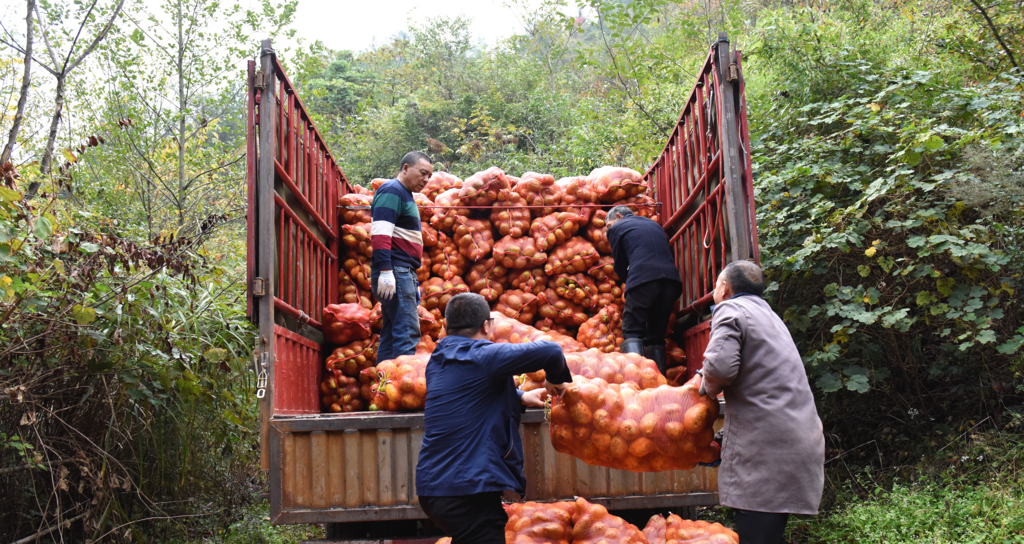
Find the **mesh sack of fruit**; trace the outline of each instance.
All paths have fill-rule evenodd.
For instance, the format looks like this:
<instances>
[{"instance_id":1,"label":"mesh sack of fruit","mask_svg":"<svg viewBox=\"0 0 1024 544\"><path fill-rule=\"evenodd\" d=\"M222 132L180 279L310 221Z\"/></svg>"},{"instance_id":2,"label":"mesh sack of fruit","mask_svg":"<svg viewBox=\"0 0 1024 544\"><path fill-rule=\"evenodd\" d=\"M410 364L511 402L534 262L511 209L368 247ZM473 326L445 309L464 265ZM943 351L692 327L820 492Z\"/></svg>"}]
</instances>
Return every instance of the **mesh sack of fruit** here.
<instances>
[{"instance_id":1,"label":"mesh sack of fruit","mask_svg":"<svg viewBox=\"0 0 1024 544\"><path fill-rule=\"evenodd\" d=\"M598 200L603 203L614 203L637 195L647 190L647 185L643 180L643 176L637 171L623 167L605 166L593 170L587 177L587 182Z\"/></svg>"},{"instance_id":2,"label":"mesh sack of fruit","mask_svg":"<svg viewBox=\"0 0 1024 544\"><path fill-rule=\"evenodd\" d=\"M460 253L471 261L475 262L487 258L491 253L494 243L490 221L480 219L471 219L457 215L454 226L452 238Z\"/></svg>"},{"instance_id":3,"label":"mesh sack of fruit","mask_svg":"<svg viewBox=\"0 0 1024 544\"><path fill-rule=\"evenodd\" d=\"M610 256L601 256L597 262L587 269L587 274L599 282L609 279L617 282L621 281L615 273L614 268L614 259Z\"/></svg>"},{"instance_id":4,"label":"mesh sack of fruit","mask_svg":"<svg viewBox=\"0 0 1024 544\"><path fill-rule=\"evenodd\" d=\"M504 189L509 189L510 183L505 173L499 167L493 166L483 171L477 172L464 180L463 185L458 194L459 204L466 206L490 206L497 200L498 192Z\"/></svg>"},{"instance_id":5,"label":"mesh sack of fruit","mask_svg":"<svg viewBox=\"0 0 1024 544\"><path fill-rule=\"evenodd\" d=\"M578 230L582 220L580 216L566 212L555 212L533 220L528 233L536 242L538 250L547 251L567 242Z\"/></svg>"},{"instance_id":6,"label":"mesh sack of fruit","mask_svg":"<svg viewBox=\"0 0 1024 544\"><path fill-rule=\"evenodd\" d=\"M720 524L697 520L697 521L684 519L674 514L670 514L666 522L665 544L687 544L696 543L739 544L738 534Z\"/></svg>"},{"instance_id":7,"label":"mesh sack of fruit","mask_svg":"<svg viewBox=\"0 0 1024 544\"><path fill-rule=\"evenodd\" d=\"M621 201L616 203L618 205L623 205L628 207L633 211L635 215L648 218L660 223L660 216L657 204L655 200L649 196L641 194Z\"/></svg>"},{"instance_id":8,"label":"mesh sack of fruit","mask_svg":"<svg viewBox=\"0 0 1024 544\"><path fill-rule=\"evenodd\" d=\"M576 339L590 348L594 348L605 353L611 353L618 350L623 341L621 327L621 313L615 305L602 306L600 311L581 325ZM611 379L606 381L614 383Z\"/></svg>"},{"instance_id":9,"label":"mesh sack of fruit","mask_svg":"<svg viewBox=\"0 0 1024 544\"><path fill-rule=\"evenodd\" d=\"M432 227L427 221L421 221L421 236L424 248L434 247L438 242L438 231Z\"/></svg>"},{"instance_id":10,"label":"mesh sack of fruit","mask_svg":"<svg viewBox=\"0 0 1024 544\"><path fill-rule=\"evenodd\" d=\"M437 339L442 329L442 324L435 316L432 312L421 305L417 306L421 334L425 337L429 337L435 340Z\"/></svg>"},{"instance_id":11,"label":"mesh sack of fruit","mask_svg":"<svg viewBox=\"0 0 1024 544\"><path fill-rule=\"evenodd\" d=\"M600 256L594 246L588 241L580 237L573 237L563 245L557 247L552 251L544 268L545 273L551 276L562 274L570 274L578 272L586 272L599 261Z\"/></svg>"},{"instance_id":12,"label":"mesh sack of fruit","mask_svg":"<svg viewBox=\"0 0 1024 544\"><path fill-rule=\"evenodd\" d=\"M464 255L460 252L458 247L452 239L443 233L439 233L439 240L437 244L429 250L429 257L431 261L431 269L432 275L448 280L464 275L467 265L467 261Z\"/></svg>"},{"instance_id":13,"label":"mesh sack of fruit","mask_svg":"<svg viewBox=\"0 0 1024 544\"><path fill-rule=\"evenodd\" d=\"M673 339L666 339L666 359L667 367L678 367L684 365L686 360L685 350L676 343Z\"/></svg>"},{"instance_id":14,"label":"mesh sack of fruit","mask_svg":"<svg viewBox=\"0 0 1024 544\"><path fill-rule=\"evenodd\" d=\"M585 177L576 176L563 178L556 181L556 185L561 193L560 211L571 213L583 217L582 227L588 223L594 210L592 206L598 202Z\"/></svg>"},{"instance_id":15,"label":"mesh sack of fruit","mask_svg":"<svg viewBox=\"0 0 1024 544\"><path fill-rule=\"evenodd\" d=\"M573 544L647 544L647 540L643 533L635 526L616 516L610 514L604 506L591 503L581 497L576 499L576 510L573 517L573 527L571 534Z\"/></svg>"},{"instance_id":16,"label":"mesh sack of fruit","mask_svg":"<svg viewBox=\"0 0 1024 544\"><path fill-rule=\"evenodd\" d=\"M506 290L499 296L498 300L494 305L493 310L504 316L528 325L534 321L537 309L538 299L536 295L518 290Z\"/></svg>"},{"instance_id":17,"label":"mesh sack of fruit","mask_svg":"<svg viewBox=\"0 0 1024 544\"><path fill-rule=\"evenodd\" d=\"M497 241L493 246L492 253L497 262L510 269L522 269L539 267L544 265L548 259L548 254L537 249L535 240L531 237L526 236L519 238L514 238L510 236L506 236Z\"/></svg>"},{"instance_id":18,"label":"mesh sack of fruit","mask_svg":"<svg viewBox=\"0 0 1024 544\"><path fill-rule=\"evenodd\" d=\"M433 338L428 335L423 335L415 348L415 353L421 353L432 354L436 347L436 343Z\"/></svg>"},{"instance_id":19,"label":"mesh sack of fruit","mask_svg":"<svg viewBox=\"0 0 1024 544\"><path fill-rule=\"evenodd\" d=\"M573 517L576 508L574 502L564 501L552 503L540 503L534 502L514 503L505 505L508 521L505 528L505 544L570 544L573 524Z\"/></svg>"},{"instance_id":20,"label":"mesh sack of fruit","mask_svg":"<svg viewBox=\"0 0 1024 544\"><path fill-rule=\"evenodd\" d=\"M429 279L421 285L421 305L428 310L439 309L442 314L446 308L448 301L457 294L469 292L469 288L461 277L456 276L448 280L437 277L433 277Z\"/></svg>"},{"instance_id":21,"label":"mesh sack of fruit","mask_svg":"<svg viewBox=\"0 0 1024 544\"><path fill-rule=\"evenodd\" d=\"M424 251L421 256L421 265L416 271L417 281L421 284L431 277L432 269L432 261L430 257L429 251Z\"/></svg>"},{"instance_id":22,"label":"mesh sack of fruit","mask_svg":"<svg viewBox=\"0 0 1024 544\"><path fill-rule=\"evenodd\" d=\"M559 398L553 400L550 415L551 441L556 451L572 455L590 465L603 466L635 472L656 472L668 470L691 470L700 462L711 463L720 459L720 451L713 439L713 425L718 414L718 400L698 395L696 379L680 387L664 385L649 389L640 389L631 383L609 384L603 379L574 376L574 381Z\"/></svg>"},{"instance_id":23,"label":"mesh sack of fruit","mask_svg":"<svg viewBox=\"0 0 1024 544\"><path fill-rule=\"evenodd\" d=\"M360 287L368 291L371 289L371 259L355 251L347 250L342 255L341 269L345 271L349 277Z\"/></svg>"},{"instance_id":24,"label":"mesh sack of fruit","mask_svg":"<svg viewBox=\"0 0 1024 544\"><path fill-rule=\"evenodd\" d=\"M594 307L599 290L594 279L583 273L578 273L572 274L560 274L554 277L554 288L557 294L563 298L567 299L585 308L590 308Z\"/></svg>"},{"instance_id":25,"label":"mesh sack of fruit","mask_svg":"<svg viewBox=\"0 0 1024 544\"><path fill-rule=\"evenodd\" d=\"M374 192L383 184L391 180L384 178L373 178L370 183L371 187Z\"/></svg>"},{"instance_id":26,"label":"mesh sack of fruit","mask_svg":"<svg viewBox=\"0 0 1024 544\"><path fill-rule=\"evenodd\" d=\"M620 283L610 279L606 279L597 283L598 294L595 299L595 306L601 308L611 305L617 305L621 313L624 308L623 291Z\"/></svg>"},{"instance_id":27,"label":"mesh sack of fruit","mask_svg":"<svg viewBox=\"0 0 1024 544\"><path fill-rule=\"evenodd\" d=\"M438 195L446 191L453 189L461 189L463 180L447 172L439 171L435 171L424 187L422 191L431 201L435 201Z\"/></svg>"},{"instance_id":28,"label":"mesh sack of fruit","mask_svg":"<svg viewBox=\"0 0 1024 544\"><path fill-rule=\"evenodd\" d=\"M370 207L372 203L372 196L355 193L350 193L340 197L339 201L340 211L339 215L342 222L346 224L370 223L372 218Z\"/></svg>"},{"instance_id":29,"label":"mesh sack of fruit","mask_svg":"<svg viewBox=\"0 0 1024 544\"><path fill-rule=\"evenodd\" d=\"M428 196L420 192L415 192L413 196L414 201L417 206L421 222L429 222L434 213L434 203Z\"/></svg>"},{"instance_id":30,"label":"mesh sack of fruit","mask_svg":"<svg viewBox=\"0 0 1024 544\"><path fill-rule=\"evenodd\" d=\"M545 371L542 370L537 372L524 374L515 377L516 384L517 388L525 392L526 391L543 388L546 375Z\"/></svg>"},{"instance_id":31,"label":"mesh sack of fruit","mask_svg":"<svg viewBox=\"0 0 1024 544\"><path fill-rule=\"evenodd\" d=\"M468 217L470 214L470 209L458 206L458 189L451 189L438 195L434 200L435 208L429 222L437 231L450 232L454 226L456 216L461 216Z\"/></svg>"},{"instance_id":32,"label":"mesh sack of fruit","mask_svg":"<svg viewBox=\"0 0 1024 544\"><path fill-rule=\"evenodd\" d=\"M538 295L547 289L549 278L544 272L542 268L535 268L524 270L511 270L508 277L508 285L515 289L519 289L533 294Z\"/></svg>"},{"instance_id":33,"label":"mesh sack of fruit","mask_svg":"<svg viewBox=\"0 0 1024 544\"><path fill-rule=\"evenodd\" d=\"M504 283L507 277L508 269L497 263L493 257L472 265L466 277L466 281L469 287L470 291L482 295L489 303L497 300L504 291Z\"/></svg>"},{"instance_id":34,"label":"mesh sack of fruit","mask_svg":"<svg viewBox=\"0 0 1024 544\"><path fill-rule=\"evenodd\" d=\"M337 370L346 376L355 377L364 369L375 366L376 360L376 354L379 342L379 338L376 334L367 339L356 341L348 345L336 348L327 358L325 363L328 370Z\"/></svg>"},{"instance_id":35,"label":"mesh sack of fruit","mask_svg":"<svg viewBox=\"0 0 1024 544\"><path fill-rule=\"evenodd\" d=\"M344 375L339 370L325 371L325 377L320 386L321 402L324 411L331 413L354 412L363 410L366 405L361 393L359 378Z\"/></svg>"},{"instance_id":36,"label":"mesh sack of fruit","mask_svg":"<svg viewBox=\"0 0 1024 544\"><path fill-rule=\"evenodd\" d=\"M523 207L524 201L520 195L510 189L501 190L490 214L490 220L498 237L508 236L519 238L527 234L532 220L529 208Z\"/></svg>"},{"instance_id":37,"label":"mesh sack of fruit","mask_svg":"<svg viewBox=\"0 0 1024 544\"><path fill-rule=\"evenodd\" d=\"M372 298L369 289L362 289L359 285L343 268L338 274L339 282L339 299L340 303L352 303L359 304L369 309L373 307Z\"/></svg>"},{"instance_id":38,"label":"mesh sack of fruit","mask_svg":"<svg viewBox=\"0 0 1024 544\"><path fill-rule=\"evenodd\" d=\"M354 193L368 195L372 196L375 191L361 185L353 184L352 187Z\"/></svg>"},{"instance_id":39,"label":"mesh sack of fruit","mask_svg":"<svg viewBox=\"0 0 1024 544\"><path fill-rule=\"evenodd\" d=\"M568 326L576 326L580 325L586 321L588 317L581 306L559 296L553 288L549 288L537 296L538 300L538 305L537 309L538 313L541 317L550 319L554 322Z\"/></svg>"},{"instance_id":40,"label":"mesh sack of fruit","mask_svg":"<svg viewBox=\"0 0 1024 544\"><path fill-rule=\"evenodd\" d=\"M346 247L368 259L372 258L372 247L370 231L370 223L359 223L342 225L342 242Z\"/></svg>"},{"instance_id":41,"label":"mesh sack of fruit","mask_svg":"<svg viewBox=\"0 0 1024 544\"><path fill-rule=\"evenodd\" d=\"M597 250L604 255L610 255L611 251L610 243L607 237L606 210L597 210L591 219L590 223L585 232L586 238L591 241Z\"/></svg>"},{"instance_id":42,"label":"mesh sack of fruit","mask_svg":"<svg viewBox=\"0 0 1024 544\"><path fill-rule=\"evenodd\" d=\"M616 352L606 353L594 348L579 352L566 354L566 361L573 375L588 379L599 378L610 384L624 384L631 385L638 389L652 389L667 384L666 378L661 375L654 361L633 353L622 353Z\"/></svg>"},{"instance_id":43,"label":"mesh sack of fruit","mask_svg":"<svg viewBox=\"0 0 1024 544\"><path fill-rule=\"evenodd\" d=\"M557 207L561 204L562 196L561 188L556 184L554 176L533 172L526 172L515 186L515 190L525 201L526 205L533 207L527 210L535 217L542 217L555 212Z\"/></svg>"},{"instance_id":44,"label":"mesh sack of fruit","mask_svg":"<svg viewBox=\"0 0 1024 544\"><path fill-rule=\"evenodd\" d=\"M572 334L570 329L564 325L558 323L554 323L551 319L543 318L536 321L533 326L543 332L553 332L571 337L575 337L575 334Z\"/></svg>"},{"instance_id":45,"label":"mesh sack of fruit","mask_svg":"<svg viewBox=\"0 0 1024 544\"><path fill-rule=\"evenodd\" d=\"M379 332L383 327L383 316L381 303L377 302L372 308L370 317L371 323L371 330L375 332Z\"/></svg>"},{"instance_id":46,"label":"mesh sack of fruit","mask_svg":"<svg viewBox=\"0 0 1024 544\"><path fill-rule=\"evenodd\" d=\"M659 514L656 514L650 518L648 522L642 531L650 544L666 544L666 535L667 523L665 517Z\"/></svg>"},{"instance_id":47,"label":"mesh sack of fruit","mask_svg":"<svg viewBox=\"0 0 1024 544\"><path fill-rule=\"evenodd\" d=\"M327 342L337 345L346 345L358 340L368 339L371 335L370 318L370 310L358 304L333 304L323 308L322 331Z\"/></svg>"},{"instance_id":48,"label":"mesh sack of fruit","mask_svg":"<svg viewBox=\"0 0 1024 544\"><path fill-rule=\"evenodd\" d=\"M571 337L552 331L547 332L539 330L514 318L495 310L491 312L491 316L494 321L489 339L493 342L518 344L543 340L552 341L560 345L566 354L585 350L584 346ZM544 371L539 371L542 381Z\"/></svg>"},{"instance_id":49,"label":"mesh sack of fruit","mask_svg":"<svg viewBox=\"0 0 1024 544\"><path fill-rule=\"evenodd\" d=\"M426 387L425 369L431 354L425 351L420 351L412 355L404 355L388 361L384 361L376 365L376 382L373 387L374 397L369 409L374 410L392 411L407 410L421 410L425 407Z\"/></svg>"}]
</instances>

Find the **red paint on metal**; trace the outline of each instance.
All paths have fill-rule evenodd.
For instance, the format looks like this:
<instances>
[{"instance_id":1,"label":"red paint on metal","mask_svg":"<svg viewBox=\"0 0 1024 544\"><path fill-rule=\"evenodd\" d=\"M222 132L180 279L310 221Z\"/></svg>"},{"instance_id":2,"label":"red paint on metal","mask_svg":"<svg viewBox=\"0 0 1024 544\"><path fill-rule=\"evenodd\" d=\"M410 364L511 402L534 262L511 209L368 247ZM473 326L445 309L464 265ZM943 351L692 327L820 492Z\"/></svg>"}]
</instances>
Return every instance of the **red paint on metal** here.
<instances>
[{"instance_id":1,"label":"red paint on metal","mask_svg":"<svg viewBox=\"0 0 1024 544\"><path fill-rule=\"evenodd\" d=\"M683 348L686 354L686 378L687 380L693 377L697 371L703 367L704 353L708 345L710 337L710 321L706 321L687 330L683 336Z\"/></svg>"},{"instance_id":2,"label":"red paint on metal","mask_svg":"<svg viewBox=\"0 0 1024 544\"><path fill-rule=\"evenodd\" d=\"M255 92L249 91L247 99L246 132L247 160L246 182L247 190L247 211L246 215L247 231L247 240L246 263L247 268L246 307L246 316L253 318L253 297L252 290L255 273L256 245L255 241L256 229L255 217L256 197L256 139L257 135L256 122ZM248 60L247 71L250 90L254 89L255 81L255 60Z\"/></svg>"},{"instance_id":3,"label":"red paint on metal","mask_svg":"<svg viewBox=\"0 0 1024 544\"><path fill-rule=\"evenodd\" d=\"M319 385L321 378L321 355L319 345L281 326L275 326L276 356L274 371L274 389L273 410L275 415L288 415L315 414L320 412Z\"/></svg>"}]
</instances>

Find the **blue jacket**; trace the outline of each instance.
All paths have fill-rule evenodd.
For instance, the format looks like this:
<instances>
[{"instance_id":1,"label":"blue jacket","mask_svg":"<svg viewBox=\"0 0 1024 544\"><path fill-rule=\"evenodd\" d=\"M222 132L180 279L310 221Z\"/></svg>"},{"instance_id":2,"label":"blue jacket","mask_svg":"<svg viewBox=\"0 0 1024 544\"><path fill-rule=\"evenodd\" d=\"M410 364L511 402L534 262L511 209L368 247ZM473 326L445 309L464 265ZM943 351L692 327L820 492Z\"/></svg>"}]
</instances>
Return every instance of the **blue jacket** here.
<instances>
[{"instance_id":1,"label":"blue jacket","mask_svg":"<svg viewBox=\"0 0 1024 544\"><path fill-rule=\"evenodd\" d=\"M572 379L560 345L549 341L514 344L495 343L458 336L449 336L439 341L426 367L427 395L425 407L423 441L416 469L416 493L421 496L458 496L511 489L524 496L526 483L523 470L523 448L519 430L522 409L521 392L515 386L513 376L544 369L551 383L566 383Z\"/></svg>"},{"instance_id":2,"label":"blue jacket","mask_svg":"<svg viewBox=\"0 0 1024 544\"><path fill-rule=\"evenodd\" d=\"M675 258L669 245L667 236L662 226L650 219L638 216L624 216L607 230L607 237L611 247L615 273L625 284L626 292L638 285L660 279L669 279L681 283L681 276L675 264Z\"/></svg>"}]
</instances>

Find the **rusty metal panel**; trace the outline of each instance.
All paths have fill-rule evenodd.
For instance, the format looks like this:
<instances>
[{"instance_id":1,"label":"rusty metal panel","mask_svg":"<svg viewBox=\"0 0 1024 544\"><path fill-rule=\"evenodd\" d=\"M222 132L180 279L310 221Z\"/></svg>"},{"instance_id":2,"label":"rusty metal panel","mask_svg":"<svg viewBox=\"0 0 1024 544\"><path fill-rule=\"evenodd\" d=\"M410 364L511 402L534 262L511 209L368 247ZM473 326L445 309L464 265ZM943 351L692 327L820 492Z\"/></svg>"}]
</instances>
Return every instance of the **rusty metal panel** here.
<instances>
[{"instance_id":1,"label":"rusty metal panel","mask_svg":"<svg viewBox=\"0 0 1024 544\"><path fill-rule=\"evenodd\" d=\"M709 343L711 321L706 321L687 330L683 336L683 348L686 354L686 378L687 380L693 377L697 371L703 367L704 353Z\"/></svg>"}]
</instances>

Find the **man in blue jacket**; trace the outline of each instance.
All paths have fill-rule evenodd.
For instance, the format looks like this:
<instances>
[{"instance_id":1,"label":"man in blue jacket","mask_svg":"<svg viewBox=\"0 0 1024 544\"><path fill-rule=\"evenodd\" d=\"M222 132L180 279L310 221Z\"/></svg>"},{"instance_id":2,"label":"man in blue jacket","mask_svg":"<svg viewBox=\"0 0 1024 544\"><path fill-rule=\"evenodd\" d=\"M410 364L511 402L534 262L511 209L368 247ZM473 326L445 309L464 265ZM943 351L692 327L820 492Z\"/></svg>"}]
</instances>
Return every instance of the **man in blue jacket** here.
<instances>
[{"instance_id":1,"label":"man in blue jacket","mask_svg":"<svg viewBox=\"0 0 1024 544\"><path fill-rule=\"evenodd\" d=\"M488 339L492 322L487 301L479 294L465 293L450 298L445 313L448 336L438 342L426 368L427 396L425 405L423 442L416 469L416 490L422 508L429 518L452 539L452 544L488 543L503 544L508 519L500 501L505 489L525 495L524 456L519 429L522 411L528 406L541 407L547 395L562 390L573 379L559 345L549 341L514 344L492 343ZM540 370L546 371L545 388L524 393L516 388L513 376Z\"/></svg>"},{"instance_id":2,"label":"man in blue jacket","mask_svg":"<svg viewBox=\"0 0 1024 544\"><path fill-rule=\"evenodd\" d=\"M673 310L682 292L682 281L664 229L656 222L647 218L636 216L627 206L614 206L606 214L607 236L611 247L615 273L625 284L625 306L622 320L623 342L620 349L625 353L637 353L655 361L662 374L666 373L665 334Z\"/></svg>"}]
</instances>

